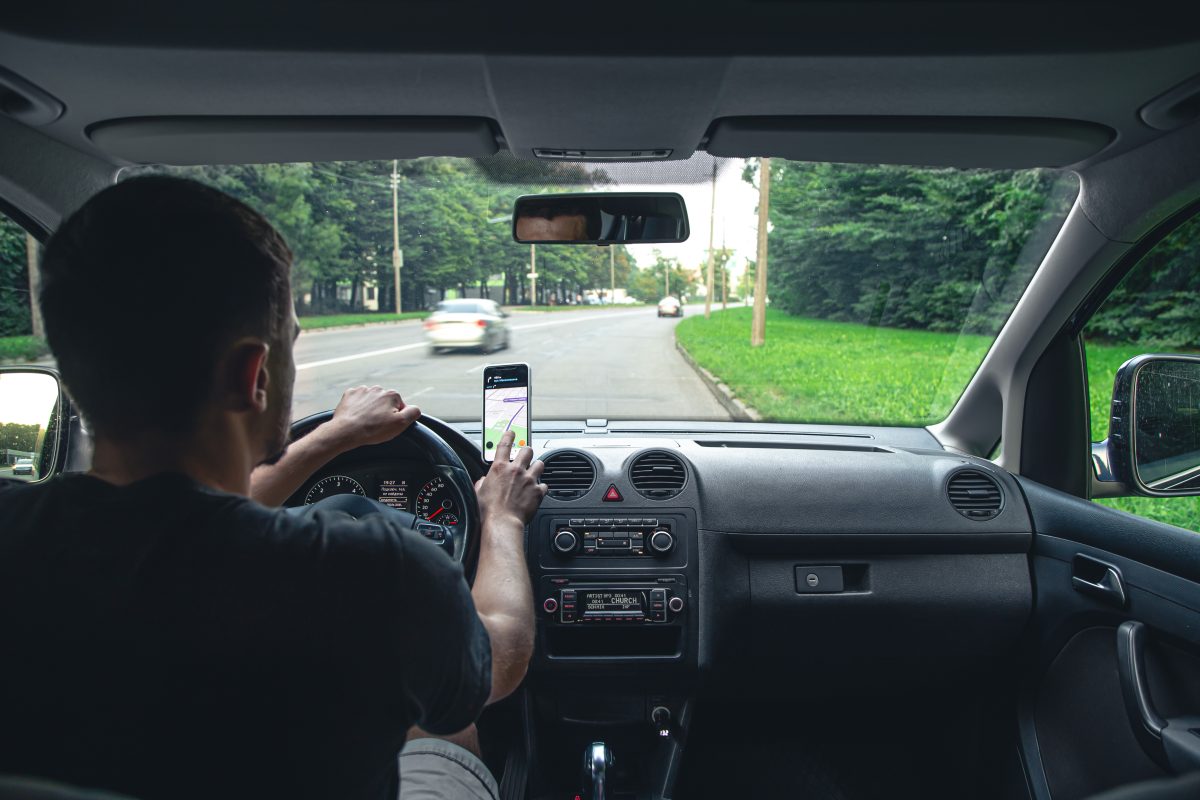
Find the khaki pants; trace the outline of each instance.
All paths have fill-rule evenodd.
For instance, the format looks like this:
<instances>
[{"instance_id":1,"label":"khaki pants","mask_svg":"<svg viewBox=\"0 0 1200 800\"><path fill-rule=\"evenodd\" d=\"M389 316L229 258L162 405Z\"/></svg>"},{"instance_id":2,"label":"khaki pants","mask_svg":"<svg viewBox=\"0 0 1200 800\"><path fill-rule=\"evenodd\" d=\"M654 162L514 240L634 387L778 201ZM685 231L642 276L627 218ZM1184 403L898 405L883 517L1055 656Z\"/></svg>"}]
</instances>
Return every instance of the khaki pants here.
<instances>
[{"instance_id":1,"label":"khaki pants","mask_svg":"<svg viewBox=\"0 0 1200 800\"><path fill-rule=\"evenodd\" d=\"M408 741L398 757L400 781L400 800L448 800L460 798L464 800L500 800L497 782L477 756L456 744L436 738L423 738Z\"/></svg>"}]
</instances>

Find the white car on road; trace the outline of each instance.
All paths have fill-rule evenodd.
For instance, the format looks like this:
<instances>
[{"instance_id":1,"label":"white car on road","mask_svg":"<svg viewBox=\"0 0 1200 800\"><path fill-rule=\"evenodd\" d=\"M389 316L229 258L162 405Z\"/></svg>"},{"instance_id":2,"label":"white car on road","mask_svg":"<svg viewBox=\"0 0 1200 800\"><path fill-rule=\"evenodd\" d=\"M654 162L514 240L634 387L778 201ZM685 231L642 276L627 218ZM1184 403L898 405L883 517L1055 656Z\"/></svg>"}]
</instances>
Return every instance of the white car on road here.
<instances>
[{"instance_id":1,"label":"white car on road","mask_svg":"<svg viewBox=\"0 0 1200 800\"><path fill-rule=\"evenodd\" d=\"M423 323L431 355L446 349L470 348L490 352L508 347L510 335L507 322L508 315L495 301L484 299L458 299L439 302L434 311Z\"/></svg>"},{"instance_id":2,"label":"white car on road","mask_svg":"<svg viewBox=\"0 0 1200 800\"><path fill-rule=\"evenodd\" d=\"M33 460L29 458L18 458L15 462L12 471L13 476L22 475L33 476L35 471Z\"/></svg>"},{"instance_id":3,"label":"white car on road","mask_svg":"<svg viewBox=\"0 0 1200 800\"><path fill-rule=\"evenodd\" d=\"M683 317L683 307L681 301L677 298L673 296L668 296L660 300L657 307L657 316L660 317L666 316Z\"/></svg>"}]
</instances>

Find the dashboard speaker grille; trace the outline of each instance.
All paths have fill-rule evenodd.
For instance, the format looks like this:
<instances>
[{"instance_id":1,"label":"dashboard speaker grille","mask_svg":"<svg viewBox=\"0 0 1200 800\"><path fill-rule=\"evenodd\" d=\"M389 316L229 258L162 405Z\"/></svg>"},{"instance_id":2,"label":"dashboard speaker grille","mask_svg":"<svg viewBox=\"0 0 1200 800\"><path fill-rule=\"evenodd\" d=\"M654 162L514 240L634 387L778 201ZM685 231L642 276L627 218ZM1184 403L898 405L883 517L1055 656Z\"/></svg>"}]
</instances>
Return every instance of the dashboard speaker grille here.
<instances>
[{"instance_id":1,"label":"dashboard speaker grille","mask_svg":"<svg viewBox=\"0 0 1200 800\"><path fill-rule=\"evenodd\" d=\"M552 454L544 459L544 469L541 480L549 487L548 496L558 500L573 500L583 496L593 486L595 479L595 470L591 461L580 453L565 451Z\"/></svg>"},{"instance_id":2,"label":"dashboard speaker grille","mask_svg":"<svg viewBox=\"0 0 1200 800\"><path fill-rule=\"evenodd\" d=\"M950 502L962 515L975 520L987 520L999 514L1003 503L1003 495L999 485L993 478L978 470L964 470L955 474L950 480L948 486L948 494Z\"/></svg>"},{"instance_id":3,"label":"dashboard speaker grille","mask_svg":"<svg viewBox=\"0 0 1200 800\"><path fill-rule=\"evenodd\" d=\"M630 481L633 486L644 498L662 500L673 498L681 492L686 482L686 469L682 461L675 455L662 451L651 451L636 458L630 468Z\"/></svg>"}]
</instances>

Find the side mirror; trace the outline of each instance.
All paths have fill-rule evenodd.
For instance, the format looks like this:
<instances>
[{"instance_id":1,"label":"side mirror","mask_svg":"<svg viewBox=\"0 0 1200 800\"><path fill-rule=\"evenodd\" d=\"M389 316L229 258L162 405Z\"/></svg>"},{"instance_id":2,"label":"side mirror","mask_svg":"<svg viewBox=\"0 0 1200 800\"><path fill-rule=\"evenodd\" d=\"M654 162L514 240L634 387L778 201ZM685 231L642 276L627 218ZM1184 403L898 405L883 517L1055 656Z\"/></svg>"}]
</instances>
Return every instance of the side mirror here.
<instances>
[{"instance_id":1,"label":"side mirror","mask_svg":"<svg viewBox=\"0 0 1200 800\"><path fill-rule=\"evenodd\" d=\"M1200 356L1180 355L1142 355L1129 360L1116 373L1111 409L1108 457L1113 477L1133 493L1146 496L1177 496L1200 495Z\"/></svg>"},{"instance_id":2,"label":"side mirror","mask_svg":"<svg viewBox=\"0 0 1200 800\"><path fill-rule=\"evenodd\" d=\"M65 405L57 373L52 370L29 367L0 367L0 477L26 481L38 481L53 475L66 457L65 439L68 427L64 414Z\"/></svg>"}]
</instances>

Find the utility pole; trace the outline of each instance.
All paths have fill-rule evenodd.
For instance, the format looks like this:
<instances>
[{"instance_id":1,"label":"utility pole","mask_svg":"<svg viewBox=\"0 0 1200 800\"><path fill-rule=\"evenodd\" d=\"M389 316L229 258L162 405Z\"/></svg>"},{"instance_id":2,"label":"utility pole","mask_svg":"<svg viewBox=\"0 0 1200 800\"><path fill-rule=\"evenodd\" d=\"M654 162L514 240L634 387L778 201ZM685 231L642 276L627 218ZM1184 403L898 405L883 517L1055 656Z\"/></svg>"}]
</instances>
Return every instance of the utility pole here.
<instances>
[{"instance_id":1,"label":"utility pole","mask_svg":"<svg viewBox=\"0 0 1200 800\"><path fill-rule=\"evenodd\" d=\"M538 276L536 270L536 245L531 242L530 249L530 272L528 276L530 279L530 306L536 305L537 300L536 295L536 282Z\"/></svg>"},{"instance_id":2,"label":"utility pole","mask_svg":"<svg viewBox=\"0 0 1200 800\"><path fill-rule=\"evenodd\" d=\"M393 205L393 245L392 262L394 275L395 311L398 314L402 312L402 303L400 270L403 264L403 257L399 245L398 216L398 159L393 159L393 171L391 180Z\"/></svg>"},{"instance_id":3,"label":"utility pole","mask_svg":"<svg viewBox=\"0 0 1200 800\"><path fill-rule=\"evenodd\" d=\"M611 305L615 303L615 245L609 245L610 259L610 289L609 304Z\"/></svg>"},{"instance_id":4,"label":"utility pole","mask_svg":"<svg viewBox=\"0 0 1200 800\"><path fill-rule=\"evenodd\" d=\"M706 285L705 308L705 319L709 318L711 314L712 297L714 292L714 257L713 244L714 240L717 163L714 158L712 170L712 187L710 207L710 223Z\"/></svg>"},{"instance_id":5,"label":"utility pole","mask_svg":"<svg viewBox=\"0 0 1200 800\"><path fill-rule=\"evenodd\" d=\"M667 262L663 262L664 272L664 284L665 288L664 297L670 295L669 280L669 265Z\"/></svg>"},{"instance_id":6,"label":"utility pole","mask_svg":"<svg viewBox=\"0 0 1200 800\"><path fill-rule=\"evenodd\" d=\"M754 348L765 344L765 322L767 279L770 169L770 158L761 158L759 171L760 191L758 221L757 257L754 302L752 320L751 344Z\"/></svg>"},{"instance_id":7,"label":"utility pole","mask_svg":"<svg viewBox=\"0 0 1200 800\"><path fill-rule=\"evenodd\" d=\"M728 281L727 270L729 255L726 249L726 241L725 220L723 216L722 257L721 276L722 310L727 310L727 285Z\"/></svg>"},{"instance_id":8,"label":"utility pole","mask_svg":"<svg viewBox=\"0 0 1200 800\"><path fill-rule=\"evenodd\" d=\"M32 335L37 338L44 340L45 334L40 305L38 299L40 286L39 255L40 246L38 240L31 235L26 233L26 242L27 268L30 304Z\"/></svg>"}]
</instances>

